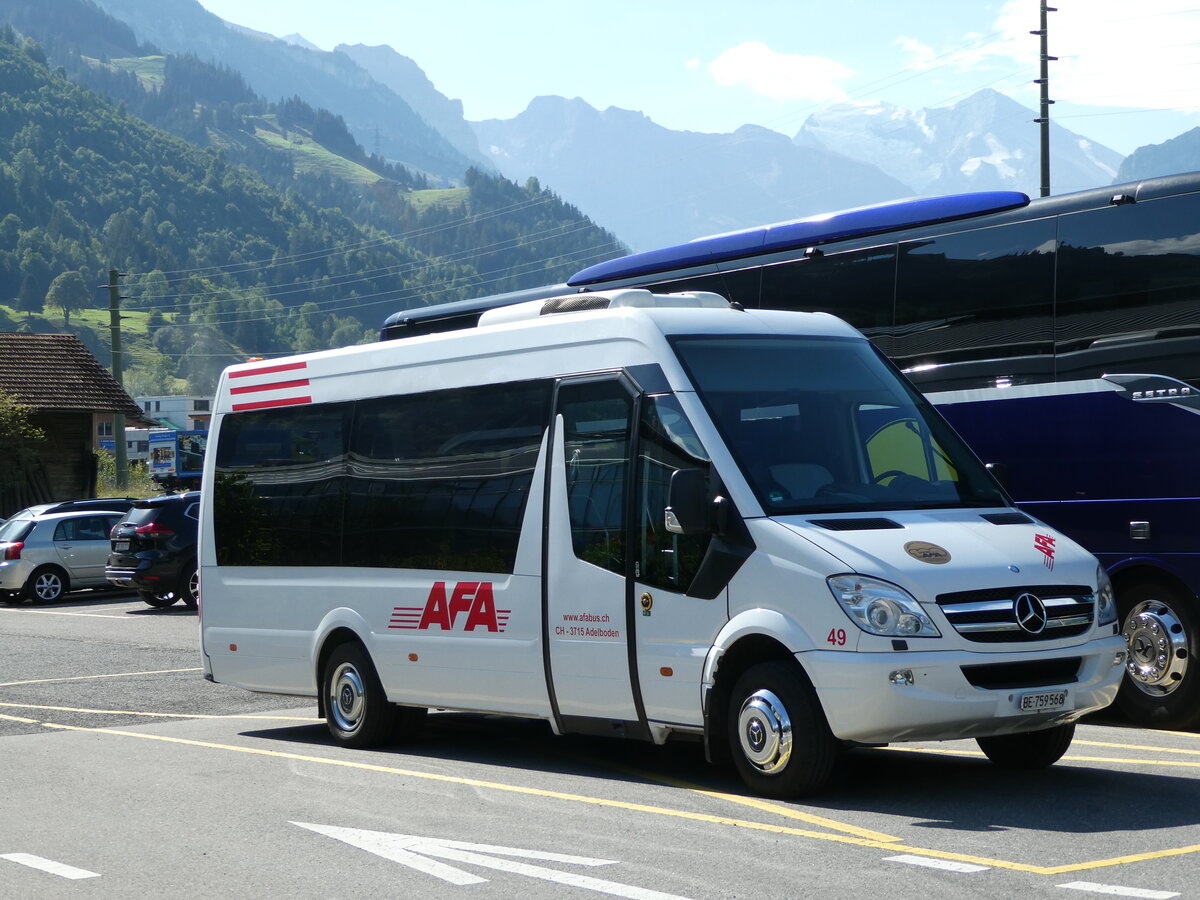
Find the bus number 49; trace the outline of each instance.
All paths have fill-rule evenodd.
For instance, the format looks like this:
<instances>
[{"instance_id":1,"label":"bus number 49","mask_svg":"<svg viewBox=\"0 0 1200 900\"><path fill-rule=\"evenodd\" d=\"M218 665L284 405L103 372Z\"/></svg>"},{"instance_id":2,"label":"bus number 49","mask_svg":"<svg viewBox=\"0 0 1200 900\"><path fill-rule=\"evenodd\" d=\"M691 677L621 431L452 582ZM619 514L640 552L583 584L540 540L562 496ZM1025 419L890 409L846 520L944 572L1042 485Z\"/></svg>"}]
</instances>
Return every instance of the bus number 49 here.
<instances>
[{"instance_id":1,"label":"bus number 49","mask_svg":"<svg viewBox=\"0 0 1200 900\"><path fill-rule=\"evenodd\" d=\"M846 631L840 628L831 629L827 637L827 643L833 646L844 646L847 640Z\"/></svg>"}]
</instances>

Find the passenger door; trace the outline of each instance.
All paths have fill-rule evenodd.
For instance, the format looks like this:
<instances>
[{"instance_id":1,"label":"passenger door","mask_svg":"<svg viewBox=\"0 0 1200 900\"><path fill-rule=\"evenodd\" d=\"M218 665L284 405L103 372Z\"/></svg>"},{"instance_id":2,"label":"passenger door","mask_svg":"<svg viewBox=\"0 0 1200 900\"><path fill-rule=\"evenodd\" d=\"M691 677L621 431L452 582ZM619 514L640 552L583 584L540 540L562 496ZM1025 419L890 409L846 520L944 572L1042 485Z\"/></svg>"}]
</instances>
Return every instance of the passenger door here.
<instances>
[{"instance_id":1,"label":"passenger door","mask_svg":"<svg viewBox=\"0 0 1200 900\"><path fill-rule=\"evenodd\" d=\"M651 721L698 726L703 725L702 684L704 666L719 631L728 621L727 591L722 587L705 589L705 597L690 595L713 535L709 534L678 535L666 531L665 520L668 490L673 472L684 468L710 472L709 458L674 395L665 394L642 399L635 456L637 487L632 546L634 585L633 589L638 683L646 716Z\"/></svg>"},{"instance_id":2,"label":"passenger door","mask_svg":"<svg viewBox=\"0 0 1200 900\"><path fill-rule=\"evenodd\" d=\"M101 584L105 583L104 569L110 550L109 533L120 517L113 515L94 515L61 520L56 527L54 537L55 547L70 576L72 585L79 586Z\"/></svg>"},{"instance_id":3,"label":"passenger door","mask_svg":"<svg viewBox=\"0 0 1200 900\"><path fill-rule=\"evenodd\" d=\"M630 383L616 375L562 381L558 388L544 539L544 595L547 679L557 723L566 730L597 731L597 725L613 734L629 733L645 720L632 674L630 651L631 603L627 534L632 493L630 457L635 399Z\"/></svg>"}]
</instances>

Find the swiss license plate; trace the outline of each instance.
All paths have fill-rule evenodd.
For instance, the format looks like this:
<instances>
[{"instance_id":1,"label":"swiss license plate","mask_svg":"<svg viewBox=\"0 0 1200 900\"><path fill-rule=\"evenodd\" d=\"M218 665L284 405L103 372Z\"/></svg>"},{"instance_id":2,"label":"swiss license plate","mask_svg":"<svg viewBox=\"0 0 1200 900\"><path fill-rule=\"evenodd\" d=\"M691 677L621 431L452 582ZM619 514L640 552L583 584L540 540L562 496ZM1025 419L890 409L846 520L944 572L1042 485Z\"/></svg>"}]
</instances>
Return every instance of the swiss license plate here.
<instances>
[{"instance_id":1,"label":"swiss license plate","mask_svg":"<svg viewBox=\"0 0 1200 900\"><path fill-rule=\"evenodd\" d=\"M1065 707L1067 699L1067 690L1055 690L1023 694L1019 699L1019 708L1026 712L1039 712L1059 710Z\"/></svg>"},{"instance_id":2,"label":"swiss license plate","mask_svg":"<svg viewBox=\"0 0 1200 900\"><path fill-rule=\"evenodd\" d=\"M128 551L130 548L130 541L113 541L113 551Z\"/></svg>"}]
</instances>

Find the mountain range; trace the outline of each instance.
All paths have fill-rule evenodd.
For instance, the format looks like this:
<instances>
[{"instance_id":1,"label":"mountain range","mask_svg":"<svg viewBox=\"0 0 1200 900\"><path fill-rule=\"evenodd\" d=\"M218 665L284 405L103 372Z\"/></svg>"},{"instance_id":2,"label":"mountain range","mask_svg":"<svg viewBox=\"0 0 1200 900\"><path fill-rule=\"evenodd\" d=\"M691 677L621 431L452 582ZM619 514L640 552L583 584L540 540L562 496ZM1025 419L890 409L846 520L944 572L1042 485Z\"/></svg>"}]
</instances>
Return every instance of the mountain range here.
<instances>
[{"instance_id":1,"label":"mountain range","mask_svg":"<svg viewBox=\"0 0 1200 900\"><path fill-rule=\"evenodd\" d=\"M237 69L257 92L273 98L291 91L342 116L357 140L368 148L378 144L384 156L452 185L464 160L519 182L534 177L635 249L645 249L723 231L911 196L998 189L1040 192L1040 152L1036 113L994 90L983 90L947 107L910 110L881 103L835 105L813 114L792 137L750 125L727 135L665 129L635 110L596 109L579 98L537 97L518 115L507 120L465 121L461 102L441 95L416 62L385 46L343 45L326 54L298 34L276 39L232 26L204 11L195 0L96 0L145 39L170 50L191 52ZM1143 147L1125 165L1117 152L1052 121L1051 128L1051 181L1055 194L1170 171L1200 168L1200 134L1161 151ZM411 123L414 115L437 139ZM406 141L395 135L415 128Z\"/></svg>"},{"instance_id":2,"label":"mountain range","mask_svg":"<svg viewBox=\"0 0 1200 900\"><path fill-rule=\"evenodd\" d=\"M340 45L332 52L321 51L299 34L278 38L225 23L192 0L94 0L102 8L130 26L137 37L170 52L192 54L235 70L255 93L273 100L294 96L341 117L357 143L441 186L457 186L469 165L520 182L533 178L638 251L703 235L911 196L995 189L1019 190L1035 196L1040 187L1039 136L1034 111L993 90L983 90L947 107L910 110L881 103L834 105L812 115L792 137L749 124L728 135L666 129L635 110L595 109L580 98L536 97L521 114L506 120L466 121L461 101L442 95L415 61L386 46ZM1051 124L1052 184L1056 193L1200 167L1200 129L1157 147L1141 148L1125 160L1115 151L1056 123Z\"/></svg>"}]
</instances>

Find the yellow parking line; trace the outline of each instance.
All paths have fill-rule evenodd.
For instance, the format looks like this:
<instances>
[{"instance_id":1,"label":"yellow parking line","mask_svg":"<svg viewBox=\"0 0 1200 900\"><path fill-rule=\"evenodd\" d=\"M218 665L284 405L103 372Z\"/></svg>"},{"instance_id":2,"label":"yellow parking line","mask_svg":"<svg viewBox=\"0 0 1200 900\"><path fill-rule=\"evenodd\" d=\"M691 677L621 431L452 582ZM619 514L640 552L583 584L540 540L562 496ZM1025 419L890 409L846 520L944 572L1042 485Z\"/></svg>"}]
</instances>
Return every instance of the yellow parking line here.
<instances>
[{"instance_id":1,"label":"yellow parking line","mask_svg":"<svg viewBox=\"0 0 1200 900\"><path fill-rule=\"evenodd\" d=\"M596 764L644 779L679 788L708 797L749 807L787 818L792 818L822 827L844 832L878 842L900 842L902 838L863 828L852 824L805 812L765 800L708 789L685 781L640 770L597 762Z\"/></svg>"},{"instance_id":2,"label":"yellow parking line","mask_svg":"<svg viewBox=\"0 0 1200 900\"><path fill-rule=\"evenodd\" d=\"M1088 746L1114 748L1118 749L1196 755L1200 755L1200 750L1162 747L1149 745L1139 745L1109 742L1076 739L1072 742L1072 746Z\"/></svg>"},{"instance_id":3,"label":"yellow parking line","mask_svg":"<svg viewBox=\"0 0 1200 900\"><path fill-rule=\"evenodd\" d=\"M1171 767L1200 768L1200 761L1085 756L1073 754L1067 754L1062 757L1062 762L1124 763L1122 764ZM985 754L977 750L930 748L890 746L882 749L893 752L970 757L984 757ZM1165 752L1179 752L1192 753L1196 751L1171 751L1164 748L1145 747L1144 748L1131 747L1127 749L1144 749ZM1121 747L1123 745L1113 745L1099 744L1103 746Z\"/></svg>"},{"instance_id":4,"label":"yellow parking line","mask_svg":"<svg viewBox=\"0 0 1200 900\"><path fill-rule=\"evenodd\" d=\"M36 679L0 683L0 687L4 687L80 680L127 677L163 674L170 674L201 671L200 667L177 669L145 671L73 676L56 678Z\"/></svg>"},{"instance_id":5,"label":"yellow parking line","mask_svg":"<svg viewBox=\"0 0 1200 900\"><path fill-rule=\"evenodd\" d=\"M1043 875L1054 875L1200 852L1200 844L1086 862L1047 867L906 845L847 834L822 832L708 814L528 787L524 786L399 768L352 760L338 759L260 748L224 744L105 728L88 728L50 723L40 723L47 728L104 734L172 743L209 749L348 768L439 782L638 812L706 823L803 837L894 852L904 852L935 858Z\"/></svg>"},{"instance_id":6,"label":"yellow parking line","mask_svg":"<svg viewBox=\"0 0 1200 900\"><path fill-rule=\"evenodd\" d=\"M37 721L39 720L0 714L0 719L28 724L44 724Z\"/></svg>"},{"instance_id":7,"label":"yellow parking line","mask_svg":"<svg viewBox=\"0 0 1200 900\"><path fill-rule=\"evenodd\" d=\"M141 711L62 707L4 702L0 702L0 708L18 708L47 711L71 712L100 715L116 715L184 719L246 719L287 721L312 723L323 722L324 719L313 717L247 714L233 714L215 715L211 714L147 712Z\"/></svg>"}]
</instances>

